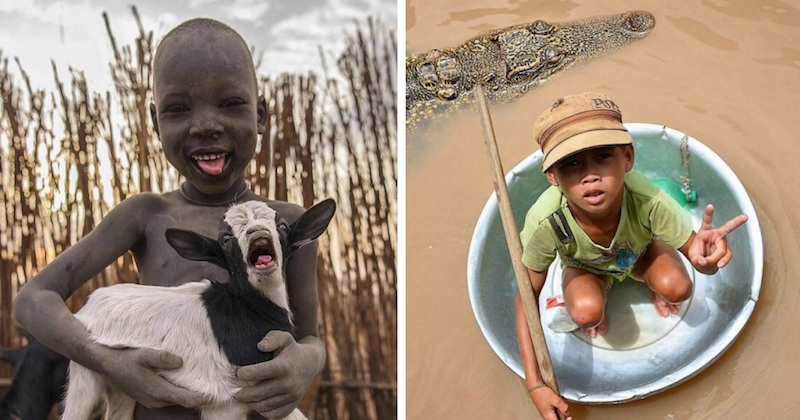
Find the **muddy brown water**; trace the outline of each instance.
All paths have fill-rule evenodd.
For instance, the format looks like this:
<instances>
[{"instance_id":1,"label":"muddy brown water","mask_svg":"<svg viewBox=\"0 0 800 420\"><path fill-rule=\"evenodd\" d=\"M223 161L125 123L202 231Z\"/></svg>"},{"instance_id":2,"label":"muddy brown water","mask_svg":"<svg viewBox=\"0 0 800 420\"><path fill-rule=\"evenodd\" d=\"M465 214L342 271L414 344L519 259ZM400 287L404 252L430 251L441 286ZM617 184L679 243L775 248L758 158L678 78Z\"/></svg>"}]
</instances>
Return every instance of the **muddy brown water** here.
<instances>
[{"instance_id":1,"label":"muddy brown water","mask_svg":"<svg viewBox=\"0 0 800 420\"><path fill-rule=\"evenodd\" d=\"M507 171L536 149L530 134L532 119L558 96L586 91L605 92L620 105L625 121L665 124L699 139L725 160L746 187L757 210L763 236L765 260L760 298L746 328L725 354L702 373L677 387L640 401L612 406L570 405L575 419L741 419L796 418L800 415L800 337L797 327L800 317L800 158L800 3L767 0L758 2L714 0L698 2L614 1L603 2L483 0L463 1L409 0L406 4L407 52L457 45L482 31L537 20L564 21L637 9L653 12L658 24L646 39L559 75L512 104L491 107L503 164ZM439 120L430 128L407 137L407 304L406 410L408 419L538 419L519 378L497 358L482 335L470 307L466 283L467 254L474 225L493 187L477 112L469 110Z\"/></svg>"}]
</instances>

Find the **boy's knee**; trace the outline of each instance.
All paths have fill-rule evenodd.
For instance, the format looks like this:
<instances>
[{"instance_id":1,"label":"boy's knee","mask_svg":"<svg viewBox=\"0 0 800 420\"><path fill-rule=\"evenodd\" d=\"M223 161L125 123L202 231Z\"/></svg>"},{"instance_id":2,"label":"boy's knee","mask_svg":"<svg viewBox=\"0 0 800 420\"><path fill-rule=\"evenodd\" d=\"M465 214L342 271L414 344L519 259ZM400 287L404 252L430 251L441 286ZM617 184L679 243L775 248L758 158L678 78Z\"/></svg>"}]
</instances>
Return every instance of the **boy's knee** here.
<instances>
[{"instance_id":1,"label":"boy's knee","mask_svg":"<svg viewBox=\"0 0 800 420\"><path fill-rule=\"evenodd\" d=\"M667 300L672 303L677 303L685 301L691 297L693 290L693 284L687 280L677 284L673 284L669 295L662 296Z\"/></svg>"},{"instance_id":2,"label":"boy's knee","mask_svg":"<svg viewBox=\"0 0 800 420\"><path fill-rule=\"evenodd\" d=\"M672 276L663 276L654 282L652 289L670 303L680 303L690 298L693 291L693 284L688 278L681 276L676 275Z\"/></svg>"},{"instance_id":3,"label":"boy's knee","mask_svg":"<svg viewBox=\"0 0 800 420\"><path fill-rule=\"evenodd\" d=\"M579 297L567 302L567 308L569 313L575 324L582 328L588 328L593 327L600 323L603 319L605 302L591 297Z\"/></svg>"}]
</instances>

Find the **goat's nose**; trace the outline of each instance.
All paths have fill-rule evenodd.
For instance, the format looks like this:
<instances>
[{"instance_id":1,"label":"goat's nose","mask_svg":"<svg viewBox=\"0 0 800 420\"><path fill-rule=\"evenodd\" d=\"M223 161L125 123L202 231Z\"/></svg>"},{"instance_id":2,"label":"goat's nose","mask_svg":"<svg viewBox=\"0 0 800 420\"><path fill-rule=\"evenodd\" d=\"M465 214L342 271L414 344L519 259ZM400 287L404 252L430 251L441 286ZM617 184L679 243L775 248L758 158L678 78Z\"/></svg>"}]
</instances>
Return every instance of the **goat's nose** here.
<instances>
[{"instance_id":1,"label":"goat's nose","mask_svg":"<svg viewBox=\"0 0 800 420\"><path fill-rule=\"evenodd\" d=\"M251 234L264 230L264 228L260 226L250 226L247 230L246 232L248 235Z\"/></svg>"}]
</instances>

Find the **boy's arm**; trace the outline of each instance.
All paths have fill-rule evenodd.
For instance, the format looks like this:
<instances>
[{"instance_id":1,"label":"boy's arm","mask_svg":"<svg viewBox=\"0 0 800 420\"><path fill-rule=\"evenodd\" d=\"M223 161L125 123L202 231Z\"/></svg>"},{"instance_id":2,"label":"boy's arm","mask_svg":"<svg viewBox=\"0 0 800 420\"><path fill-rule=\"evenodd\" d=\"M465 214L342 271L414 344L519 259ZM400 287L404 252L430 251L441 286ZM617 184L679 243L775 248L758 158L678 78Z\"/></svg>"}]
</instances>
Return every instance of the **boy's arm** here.
<instances>
[{"instance_id":1,"label":"boy's arm","mask_svg":"<svg viewBox=\"0 0 800 420\"><path fill-rule=\"evenodd\" d=\"M54 350L83 365L92 368L99 367L101 348L93 343L84 327L69 311L64 302L77 288L102 270L134 245L140 233L136 213L131 211L132 203L137 200L131 199L127 200L111 211L95 229L77 243L68 248L44 268L20 290L15 301L15 310L18 321L38 340Z\"/></svg>"},{"instance_id":2,"label":"boy's arm","mask_svg":"<svg viewBox=\"0 0 800 420\"><path fill-rule=\"evenodd\" d=\"M551 389L545 385L541 375L532 342L528 325L520 295L518 293L515 300L516 322L516 332L519 345L521 358L525 375L525 384L530 397L543 420L558 420L555 414L555 410L560 411L568 419L568 405ZM546 279L547 270L540 272L528 269L529 279L537 300Z\"/></svg>"},{"instance_id":3,"label":"boy's arm","mask_svg":"<svg viewBox=\"0 0 800 420\"><path fill-rule=\"evenodd\" d=\"M148 198L136 195L126 200L112 210L92 232L62 253L42 270L20 290L15 300L15 313L18 321L39 341L70 359L102 374L130 396L151 407L170 405L176 403L196 406L204 402L196 396L167 383L154 370L178 368L183 361L169 353L147 349L112 349L94 342L86 329L71 313L64 302L76 289L134 246L139 239L147 216L153 214L148 209ZM149 368L137 370L137 365Z\"/></svg>"},{"instance_id":4,"label":"boy's arm","mask_svg":"<svg viewBox=\"0 0 800 420\"><path fill-rule=\"evenodd\" d=\"M261 351L277 353L274 359L263 363L242 367L237 370L237 378L249 381L259 381L254 385L244 388L235 396L238 400L248 404L249 408L268 418L284 418L295 408L315 377L320 374L324 367L326 355L324 346L318 335L318 321L317 254L318 244L314 241L295 252L291 257L287 266L287 280L290 303L293 310L297 341L289 334L281 331L272 331L257 345Z\"/></svg>"},{"instance_id":5,"label":"boy's arm","mask_svg":"<svg viewBox=\"0 0 800 420\"><path fill-rule=\"evenodd\" d=\"M297 251L297 259L299 263L292 267L295 278L300 280L289 286L289 296L293 296L292 301L295 312L295 322L298 342L304 345L309 361L309 370L305 376L307 381L302 387L302 391L298 397L298 403L312 382L324 370L326 358L326 350L324 344L319 337L318 311L319 307L317 269L317 262L318 242L314 242Z\"/></svg>"}]
</instances>

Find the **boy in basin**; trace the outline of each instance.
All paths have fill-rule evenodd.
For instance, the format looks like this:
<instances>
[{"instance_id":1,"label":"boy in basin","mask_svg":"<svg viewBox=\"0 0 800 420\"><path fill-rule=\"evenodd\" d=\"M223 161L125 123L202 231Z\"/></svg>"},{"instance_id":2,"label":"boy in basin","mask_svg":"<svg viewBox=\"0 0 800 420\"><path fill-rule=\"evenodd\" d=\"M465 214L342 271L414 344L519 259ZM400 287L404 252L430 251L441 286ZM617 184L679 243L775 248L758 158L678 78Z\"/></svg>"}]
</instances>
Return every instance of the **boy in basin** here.
<instances>
[{"instance_id":1,"label":"boy in basin","mask_svg":"<svg viewBox=\"0 0 800 420\"><path fill-rule=\"evenodd\" d=\"M713 205L706 206L700 229L694 233L688 214L668 195L643 175L632 170L635 155L631 137L624 126L619 107L605 95L592 92L560 98L539 116L534 125L534 135L543 153L543 172L552 186L541 195L527 213L524 228L520 234L523 250L522 260L527 268L531 284L537 297L544 284L549 266L558 254L563 266L563 294L548 302L565 308L571 321L561 327L564 332L579 328L588 336L604 335L608 328L604 314L607 292L614 282L631 276L647 285L652 291L657 312L665 317L678 312L681 304L692 295L692 283L678 252L683 254L699 272L711 275L727 264L733 256L724 237L748 220L746 215L740 215L717 228L712 228ZM567 414L567 403L542 383L520 297L516 296L516 330L530 396L543 419L555 419L554 410Z\"/></svg>"}]
</instances>

